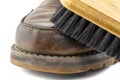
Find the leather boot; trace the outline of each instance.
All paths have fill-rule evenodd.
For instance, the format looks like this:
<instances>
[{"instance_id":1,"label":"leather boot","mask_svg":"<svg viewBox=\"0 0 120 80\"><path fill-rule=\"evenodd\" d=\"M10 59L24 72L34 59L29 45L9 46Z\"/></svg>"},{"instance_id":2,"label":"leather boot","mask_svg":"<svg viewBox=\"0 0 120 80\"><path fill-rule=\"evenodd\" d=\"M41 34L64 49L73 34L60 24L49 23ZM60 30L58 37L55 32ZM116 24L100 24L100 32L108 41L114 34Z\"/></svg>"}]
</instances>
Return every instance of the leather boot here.
<instances>
[{"instance_id":1,"label":"leather boot","mask_svg":"<svg viewBox=\"0 0 120 80\"><path fill-rule=\"evenodd\" d=\"M102 68L106 66L108 66L114 63L115 61L115 59L108 56L103 53L96 52L94 49L89 48L84 45L79 43L72 39L67 37L60 32L59 32L54 28L54 24L50 22L50 19L51 17L54 13L57 7L61 5L60 4L59 0L44 0L40 5L39 7L38 7L23 18L17 29L16 34L16 43L12 46L11 55L11 62L16 65L19 66L33 70L45 72L57 73L64 74L70 74L84 72L91 70Z\"/></svg>"}]
</instances>

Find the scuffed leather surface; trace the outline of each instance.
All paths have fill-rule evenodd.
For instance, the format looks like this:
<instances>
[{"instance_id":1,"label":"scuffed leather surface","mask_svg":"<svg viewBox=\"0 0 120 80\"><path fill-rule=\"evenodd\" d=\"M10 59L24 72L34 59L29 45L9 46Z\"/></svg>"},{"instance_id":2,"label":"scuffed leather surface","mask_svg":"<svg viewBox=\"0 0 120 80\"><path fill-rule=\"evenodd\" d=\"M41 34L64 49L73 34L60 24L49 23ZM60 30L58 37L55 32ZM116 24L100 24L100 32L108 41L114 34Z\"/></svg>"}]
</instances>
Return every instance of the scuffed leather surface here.
<instances>
[{"instance_id":1,"label":"scuffed leather surface","mask_svg":"<svg viewBox=\"0 0 120 80\"><path fill-rule=\"evenodd\" d=\"M17 30L16 41L16 45L23 50L27 52L37 53L37 54L41 53L46 54L50 54L65 55L71 55L85 53L92 51L94 50L92 49L91 49L82 44L80 44L74 40L67 37L57 31L53 28L49 29L40 29L31 27L24 24L20 24L20 25Z\"/></svg>"},{"instance_id":2,"label":"scuffed leather surface","mask_svg":"<svg viewBox=\"0 0 120 80\"><path fill-rule=\"evenodd\" d=\"M90 52L95 50L89 48L84 45L79 43L72 39L67 37L61 33L57 31L54 27L54 25L50 22L50 18L54 13L55 10L60 3L59 4L59 0L44 0L44 2L36 9L24 18L20 24L17 29L16 38L16 45L21 49L27 52L29 52L39 54L45 54L62 55L72 55L85 53Z\"/></svg>"}]
</instances>

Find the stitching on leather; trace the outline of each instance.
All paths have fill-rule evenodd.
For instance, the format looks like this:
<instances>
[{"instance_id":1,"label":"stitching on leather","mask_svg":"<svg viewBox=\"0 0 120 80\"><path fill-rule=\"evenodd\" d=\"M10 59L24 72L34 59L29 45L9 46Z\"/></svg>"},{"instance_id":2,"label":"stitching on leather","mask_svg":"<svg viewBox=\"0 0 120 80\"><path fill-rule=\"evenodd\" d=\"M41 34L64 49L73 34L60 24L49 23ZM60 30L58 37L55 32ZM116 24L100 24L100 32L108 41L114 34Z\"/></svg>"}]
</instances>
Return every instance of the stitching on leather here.
<instances>
[{"instance_id":1,"label":"stitching on leather","mask_svg":"<svg viewBox=\"0 0 120 80\"><path fill-rule=\"evenodd\" d=\"M44 56L57 57L62 57L66 58L67 57L83 57L90 56L98 54L101 54L96 52L97 53L92 52L94 53L90 53L86 54L86 53L73 56L74 55L69 56L71 55L67 56L61 55L63 56L59 55L50 55L46 54L48 55L42 54L43 55L39 54L38 54L27 52L24 51L19 49L14 45L15 46L13 46L15 50L21 52L25 54L37 56Z\"/></svg>"},{"instance_id":2,"label":"stitching on leather","mask_svg":"<svg viewBox=\"0 0 120 80\"><path fill-rule=\"evenodd\" d=\"M22 24L21 22L20 27L23 27L29 30L31 30L36 32L40 31L38 32L51 33L62 34L62 32L57 31L54 27L52 28L46 29L48 28L37 28L31 25L23 23Z\"/></svg>"}]
</instances>

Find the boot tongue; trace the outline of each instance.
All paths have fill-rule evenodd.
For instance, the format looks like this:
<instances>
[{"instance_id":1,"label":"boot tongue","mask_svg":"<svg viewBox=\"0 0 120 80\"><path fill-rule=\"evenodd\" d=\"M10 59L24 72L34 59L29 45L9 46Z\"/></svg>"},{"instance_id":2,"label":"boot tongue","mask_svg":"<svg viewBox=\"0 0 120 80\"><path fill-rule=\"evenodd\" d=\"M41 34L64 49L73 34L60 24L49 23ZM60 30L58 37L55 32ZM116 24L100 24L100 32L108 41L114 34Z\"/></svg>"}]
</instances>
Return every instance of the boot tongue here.
<instances>
[{"instance_id":1,"label":"boot tongue","mask_svg":"<svg viewBox=\"0 0 120 80\"><path fill-rule=\"evenodd\" d=\"M40 4L41 5L32 12L25 18L24 23L29 24L38 28L42 28L40 27L44 28L47 28L54 27L54 24L50 22L50 20L55 11L58 6L60 6L60 1L58 0L45 0Z\"/></svg>"}]
</instances>

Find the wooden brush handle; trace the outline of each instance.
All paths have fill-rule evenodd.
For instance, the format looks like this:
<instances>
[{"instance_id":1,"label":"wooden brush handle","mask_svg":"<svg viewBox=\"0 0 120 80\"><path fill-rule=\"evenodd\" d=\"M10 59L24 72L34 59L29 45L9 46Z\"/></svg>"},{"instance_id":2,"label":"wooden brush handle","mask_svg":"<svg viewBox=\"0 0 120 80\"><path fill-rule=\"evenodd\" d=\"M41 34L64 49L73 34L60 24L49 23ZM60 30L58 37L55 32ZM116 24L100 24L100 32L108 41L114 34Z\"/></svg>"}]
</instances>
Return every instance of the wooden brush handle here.
<instances>
[{"instance_id":1,"label":"wooden brush handle","mask_svg":"<svg viewBox=\"0 0 120 80\"><path fill-rule=\"evenodd\" d=\"M102 28L107 31L120 38L120 0L61 0L61 2L63 5L63 6L82 17L88 20Z\"/></svg>"}]
</instances>

